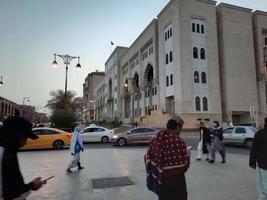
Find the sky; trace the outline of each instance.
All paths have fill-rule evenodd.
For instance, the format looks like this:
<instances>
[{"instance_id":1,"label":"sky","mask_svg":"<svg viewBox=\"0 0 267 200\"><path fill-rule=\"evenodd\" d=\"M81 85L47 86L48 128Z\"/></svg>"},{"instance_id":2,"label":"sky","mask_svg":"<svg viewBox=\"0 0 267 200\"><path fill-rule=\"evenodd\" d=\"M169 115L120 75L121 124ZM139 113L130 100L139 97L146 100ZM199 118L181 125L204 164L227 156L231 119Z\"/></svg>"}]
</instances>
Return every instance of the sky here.
<instances>
[{"instance_id":1,"label":"sky","mask_svg":"<svg viewBox=\"0 0 267 200\"><path fill-rule=\"evenodd\" d=\"M168 0L59 0L0 0L0 76L3 76L4 85L0 89L0 96L7 98L19 104L23 103L23 97L30 97L30 105L44 108L48 100L50 91L60 89L64 89L65 79L65 67L62 59L57 59L59 66L57 69L52 68L53 54L68 54L72 56L80 56L81 69L76 69L77 60L73 60L69 66L68 83L68 90L72 90L76 92L77 96L82 96L82 85L87 74L97 69L104 70L104 65L111 52L117 45L129 47L148 24L152 21L168 2ZM253 9L267 11L267 0L224 0L223 2ZM109 45L113 40L114 46ZM42 112L48 112L43 108ZM218 4L223 1L217 1Z\"/></svg>"}]
</instances>

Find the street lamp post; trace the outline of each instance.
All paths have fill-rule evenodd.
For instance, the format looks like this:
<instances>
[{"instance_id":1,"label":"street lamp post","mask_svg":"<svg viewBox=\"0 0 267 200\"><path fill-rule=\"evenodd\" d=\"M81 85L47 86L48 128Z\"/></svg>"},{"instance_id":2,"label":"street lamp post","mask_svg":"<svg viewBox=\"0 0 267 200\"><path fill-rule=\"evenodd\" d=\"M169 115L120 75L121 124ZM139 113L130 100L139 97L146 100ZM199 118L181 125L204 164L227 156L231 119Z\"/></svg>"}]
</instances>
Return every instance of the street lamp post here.
<instances>
[{"instance_id":1,"label":"street lamp post","mask_svg":"<svg viewBox=\"0 0 267 200\"><path fill-rule=\"evenodd\" d=\"M28 97L23 97L23 99L22 106L23 104L22 111L22 117L24 117L25 111L24 113L25 110L25 106L24 108L25 103L29 103L30 102L30 98ZM27 115L26 114L26 116L27 116Z\"/></svg>"},{"instance_id":2,"label":"street lamp post","mask_svg":"<svg viewBox=\"0 0 267 200\"><path fill-rule=\"evenodd\" d=\"M0 86L3 86L3 76L0 76Z\"/></svg>"},{"instance_id":3,"label":"street lamp post","mask_svg":"<svg viewBox=\"0 0 267 200\"><path fill-rule=\"evenodd\" d=\"M94 97L90 99L91 106L90 107L90 122L91 120L91 109L93 105L93 120L95 121L96 120L95 107L95 101L94 103L95 97Z\"/></svg>"},{"instance_id":4,"label":"street lamp post","mask_svg":"<svg viewBox=\"0 0 267 200\"><path fill-rule=\"evenodd\" d=\"M40 112L39 111L43 108L41 106L37 106L36 110L38 117L38 122L40 125L41 121L40 116Z\"/></svg>"},{"instance_id":5,"label":"street lamp post","mask_svg":"<svg viewBox=\"0 0 267 200\"><path fill-rule=\"evenodd\" d=\"M78 59L78 64L77 62L76 68L81 68L80 61L80 57L76 57L68 55L69 54L64 55L54 54L54 60L52 64L53 67L58 67L58 64L56 60L56 57L60 57L64 62L64 63L66 66L65 84L65 98L67 101L67 84L68 70L68 66L69 66L71 61L74 59Z\"/></svg>"},{"instance_id":6,"label":"street lamp post","mask_svg":"<svg viewBox=\"0 0 267 200\"><path fill-rule=\"evenodd\" d=\"M134 91L135 93L133 86L133 79L132 77L128 77L127 79L126 77L126 82L124 83L124 87L128 92L129 90L131 101L131 111L130 116L132 123L134 120Z\"/></svg>"}]
</instances>

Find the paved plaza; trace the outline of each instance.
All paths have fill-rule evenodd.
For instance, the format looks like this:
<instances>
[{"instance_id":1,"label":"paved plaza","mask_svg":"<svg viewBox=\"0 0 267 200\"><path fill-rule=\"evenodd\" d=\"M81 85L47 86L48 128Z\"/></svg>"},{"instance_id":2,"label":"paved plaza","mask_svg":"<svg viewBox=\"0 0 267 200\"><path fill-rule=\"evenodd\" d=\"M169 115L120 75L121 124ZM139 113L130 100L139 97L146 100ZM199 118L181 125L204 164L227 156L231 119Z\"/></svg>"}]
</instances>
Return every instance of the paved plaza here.
<instances>
[{"instance_id":1,"label":"paved plaza","mask_svg":"<svg viewBox=\"0 0 267 200\"><path fill-rule=\"evenodd\" d=\"M136 147L111 147L101 148L101 144L97 144L98 148L94 148L95 145L88 144L82 156L82 163L86 168L81 171L75 171L70 174L65 174L64 170L70 158L69 150L55 151L51 150L39 151L27 151L19 153L19 159L21 164L21 168L26 181L29 181L35 177L40 176L45 178L55 174L55 178L49 181L41 190L32 193L28 199L33 200L86 200L147 200L151 199L156 200L157 198L153 193L147 190L145 180L145 171L143 157L147 148L146 146ZM196 155L196 151L192 151L191 165L190 169L187 173L187 184L189 196L189 200L256 200L256 173L248 167L248 154L241 154L227 153L227 164L219 164L220 159L213 165L203 161L199 162L195 161ZM120 177L127 176L134 182L135 185L102 189L93 189L92 184L92 179L115 177Z\"/></svg>"}]
</instances>

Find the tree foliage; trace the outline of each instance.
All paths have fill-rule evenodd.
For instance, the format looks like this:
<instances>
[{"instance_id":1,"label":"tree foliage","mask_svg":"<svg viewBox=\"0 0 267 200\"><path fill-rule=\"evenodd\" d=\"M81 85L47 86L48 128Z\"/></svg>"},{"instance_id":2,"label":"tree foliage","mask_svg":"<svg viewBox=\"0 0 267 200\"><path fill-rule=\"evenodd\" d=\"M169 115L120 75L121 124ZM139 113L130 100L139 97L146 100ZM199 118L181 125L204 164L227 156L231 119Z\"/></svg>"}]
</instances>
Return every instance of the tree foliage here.
<instances>
[{"instance_id":1,"label":"tree foliage","mask_svg":"<svg viewBox=\"0 0 267 200\"><path fill-rule=\"evenodd\" d=\"M67 99L63 90L57 90L55 91L51 91L50 94L51 97L48 101L46 107L50 109L52 111L52 115L50 117L51 122L53 123L54 127L61 128L72 128L75 126L76 120L75 112L78 105L74 102L75 92L71 91L67 91Z\"/></svg>"}]
</instances>

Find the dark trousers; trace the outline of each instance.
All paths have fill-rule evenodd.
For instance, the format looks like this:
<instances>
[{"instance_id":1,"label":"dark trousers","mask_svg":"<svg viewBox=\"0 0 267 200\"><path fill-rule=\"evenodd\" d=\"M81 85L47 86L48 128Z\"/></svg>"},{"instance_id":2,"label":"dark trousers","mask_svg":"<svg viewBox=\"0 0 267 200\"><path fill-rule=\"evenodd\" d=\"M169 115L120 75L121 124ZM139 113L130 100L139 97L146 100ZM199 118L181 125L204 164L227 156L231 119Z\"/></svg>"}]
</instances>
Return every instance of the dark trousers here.
<instances>
[{"instance_id":1,"label":"dark trousers","mask_svg":"<svg viewBox=\"0 0 267 200\"><path fill-rule=\"evenodd\" d=\"M159 200L187 200L187 192L185 176L184 174L180 175L176 175L166 178L162 181L162 184L159 189Z\"/></svg>"}]
</instances>

